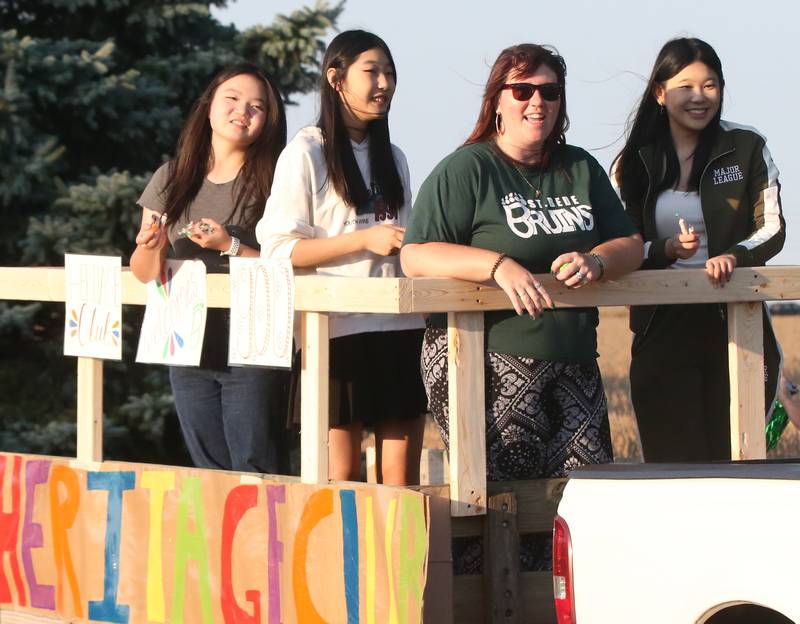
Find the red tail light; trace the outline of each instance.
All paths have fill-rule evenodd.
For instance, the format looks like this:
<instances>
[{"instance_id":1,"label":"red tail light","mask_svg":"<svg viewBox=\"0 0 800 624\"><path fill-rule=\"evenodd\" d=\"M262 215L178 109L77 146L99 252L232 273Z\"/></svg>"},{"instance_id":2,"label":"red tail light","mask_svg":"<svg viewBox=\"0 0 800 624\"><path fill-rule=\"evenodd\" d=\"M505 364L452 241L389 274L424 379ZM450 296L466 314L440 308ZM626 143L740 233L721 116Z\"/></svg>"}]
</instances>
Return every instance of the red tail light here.
<instances>
[{"instance_id":1,"label":"red tail light","mask_svg":"<svg viewBox=\"0 0 800 624\"><path fill-rule=\"evenodd\" d=\"M569 529L564 519L557 515L554 520L553 543L553 572L554 594L557 619L557 624L576 624L575 615L572 570L572 563L571 540Z\"/></svg>"}]
</instances>

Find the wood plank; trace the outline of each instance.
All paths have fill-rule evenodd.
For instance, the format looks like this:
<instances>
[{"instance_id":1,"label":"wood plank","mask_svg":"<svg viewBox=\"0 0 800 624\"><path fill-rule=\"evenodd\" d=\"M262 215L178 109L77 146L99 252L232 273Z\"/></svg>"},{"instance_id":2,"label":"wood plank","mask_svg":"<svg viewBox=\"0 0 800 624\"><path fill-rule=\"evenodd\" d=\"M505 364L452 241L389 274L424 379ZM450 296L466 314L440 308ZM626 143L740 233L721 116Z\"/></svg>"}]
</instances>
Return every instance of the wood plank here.
<instances>
[{"instance_id":1,"label":"wood plank","mask_svg":"<svg viewBox=\"0 0 800 624\"><path fill-rule=\"evenodd\" d=\"M731 456L733 460L756 459L764 459L766 455L766 444L764 430L765 409L764 382L762 306L759 302L728 304L729 374L731 396L730 405L731 435Z\"/></svg>"},{"instance_id":2,"label":"wood plank","mask_svg":"<svg viewBox=\"0 0 800 624\"><path fill-rule=\"evenodd\" d=\"M555 479L542 479L522 481L498 482L488 482L487 487L489 497L504 492L513 492L516 498L518 528L520 533L544 533L552 531L554 517L567 481L566 477ZM454 537L478 536L483 534L483 516L477 517L460 517L452 519L452 532ZM449 487L445 485L430 485L416 488L425 494L434 498L449 498Z\"/></svg>"},{"instance_id":3,"label":"wood plank","mask_svg":"<svg viewBox=\"0 0 800 624\"><path fill-rule=\"evenodd\" d=\"M450 624L454 623L453 614L453 563L452 559L450 505L449 497L428 498L429 514L429 545L426 584L423 597L423 622L439 624Z\"/></svg>"},{"instance_id":4,"label":"wood plank","mask_svg":"<svg viewBox=\"0 0 800 624\"><path fill-rule=\"evenodd\" d=\"M724 289L711 289L703 269L685 269L665 271L638 271L615 280L572 291L557 284L550 275L539 275L538 279L544 284L559 307L658 304L683 302L694 303L782 300L800 299L800 267L786 266L738 268ZM511 309L507 297L500 289L483 284L440 278L385 278L381 279L314 276L295 276L297 310L337 311L388 312L406 313L415 312L488 310ZM0 300L64 301L63 267L0 267ZM228 307L230 299L228 274L207 275L207 294L209 307ZM126 266L122 268L123 303L142 305L146 302L146 287L137 280Z\"/></svg>"},{"instance_id":5,"label":"wood plank","mask_svg":"<svg viewBox=\"0 0 800 624\"><path fill-rule=\"evenodd\" d=\"M77 366L77 457L78 461L95 462L103 461L103 360L94 358L78 357Z\"/></svg>"},{"instance_id":6,"label":"wood plank","mask_svg":"<svg viewBox=\"0 0 800 624\"><path fill-rule=\"evenodd\" d=\"M485 607L485 622L492 624L515 624L522 621L520 612L521 604L519 588L520 566L520 541L517 523L517 509L516 498L512 492L506 492L489 497L487 514L484 524L483 556L485 596L487 600Z\"/></svg>"},{"instance_id":7,"label":"wood plank","mask_svg":"<svg viewBox=\"0 0 800 624\"><path fill-rule=\"evenodd\" d=\"M420 459L420 484L446 484L449 479L449 466L446 454L443 449L433 448L423 448Z\"/></svg>"},{"instance_id":8,"label":"wood plank","mask_svg":"<svg viewBox=\"0 0 800 624\"><path fill-rule=\"evenodd\" d=\"M448 374L450 461L450 482L451 512L452 516L467 516L485 513L486 498L485 413L483 313L477 312L467 313L449 312L448 317Z\"/></svg>"},{"instance_id":9,"label":"wood plank","mask_svg":"<svg viewBox=\"0 0 800 624\"><path fill-rule=\"evenodd\" d=\"M301 480L305 483L328 483L329 382L329 323L328 314L304 311L301 315L301 345L302 353L301 376Z\"/></svg>"},{"instance_id":10,"label":"wood plank","mask_svg":"<svg viewBox=\"0 0 800 624\"><path fill-rule=\"evenodd\" d=\"M522 572L520 576L520 590L522 610L520 621L530 624L556 624L553 591L552 572ZM463 576L454 576L454 621L460 624L484 624L484 596L483 577L479 575L465 575Z\"/></svg>"},{"instance_id":11,"label":"wood plank","mask_svg":"<svg viewBox=\"0 0 800 624\"><path fill-rule=\"evenodd\" d=\"M400 313L400 284L407 278L384 278L378 279L368 278L313 276L295 276L295 310L335 312Z\"/></svg>"},{"instance_id":12,"label":"wood plank","mask_svg":"<svg viewBox=\"0 0 800 624\"><path fill-rule=\"evenodd\" d=\"M537 275L537 279L545 286L557 307L573 307L660 304L683 302L688 303L724 303L736 301L762 301L800 298L800 267L775 267L738 268L724 289L714 289L710 285L703 269L680 269L665 271L637 271L616 280L595 284L576 290L566 289L550 275ZM483 284L440 278L414 278L412 282L410 312L424 312L451 310L492 310L511 309L508 299L501 289Z\"/></svg>"}]
</instances>

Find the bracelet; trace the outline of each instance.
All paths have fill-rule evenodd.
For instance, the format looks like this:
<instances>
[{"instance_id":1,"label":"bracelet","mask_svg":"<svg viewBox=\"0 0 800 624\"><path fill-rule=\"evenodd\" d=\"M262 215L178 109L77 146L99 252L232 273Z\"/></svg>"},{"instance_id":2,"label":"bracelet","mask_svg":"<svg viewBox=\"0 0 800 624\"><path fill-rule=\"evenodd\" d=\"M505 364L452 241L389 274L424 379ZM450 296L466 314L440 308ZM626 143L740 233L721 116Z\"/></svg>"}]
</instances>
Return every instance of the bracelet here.
<instances>
[{"instance_id":1,"label":"bracelet","mask_svg":"<svg viewBox=\"0 0 800 624\"><path fill-rule=\"evenodd\" d=\"M226 251L220 251L220 256L226 255L229 256L238 256L240 245L240 241L237 237L231 236L231 243L230 248Z\"/></svg>"},{"instance_id":2,"label":"bracelet","mask_svg":"<svg viewBox=\"0 0 800 624\"><path fill-rule=\"evenodd\" d=\"M597 276L596 281L601 280L604 274L605 270L605 262L601 256L596 253L592 252L588 254L596 261L599 271L599 275Z\"/></svg>"},{"instance_id":3,"label":"bracelet","mask_svg":"<svg viewBox=\"0 0 800 624\"><path fill-rule=\"evenodd\" d=\"M508 256L506 253L500 253L496 259L490 273L489 279L491 280L494 279L496 272L501 264Z\"/></svg>"}]
</instances>

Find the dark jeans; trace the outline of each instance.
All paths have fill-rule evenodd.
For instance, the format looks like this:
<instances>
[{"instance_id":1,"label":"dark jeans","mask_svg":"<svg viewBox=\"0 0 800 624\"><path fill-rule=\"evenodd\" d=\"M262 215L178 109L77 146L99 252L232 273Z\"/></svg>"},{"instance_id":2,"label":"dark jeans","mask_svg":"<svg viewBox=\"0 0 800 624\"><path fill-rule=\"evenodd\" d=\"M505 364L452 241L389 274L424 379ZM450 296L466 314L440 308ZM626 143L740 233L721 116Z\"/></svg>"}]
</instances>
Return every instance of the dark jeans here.
<instances>
[{"instance_id":1,"label":"dark jeans","mask_svg":"<svg viewBox=\"0 0 800 624\"><path fill-rule=\"evenodd\" d=\"M279 440L283 435L288 387L288 371L245 367L231 367L226 370L215 370L187 367L170 367L170 379L179 420L186 444L196 467L276 474L282 466L279 460Z\"/></svg>"}]
</instances>

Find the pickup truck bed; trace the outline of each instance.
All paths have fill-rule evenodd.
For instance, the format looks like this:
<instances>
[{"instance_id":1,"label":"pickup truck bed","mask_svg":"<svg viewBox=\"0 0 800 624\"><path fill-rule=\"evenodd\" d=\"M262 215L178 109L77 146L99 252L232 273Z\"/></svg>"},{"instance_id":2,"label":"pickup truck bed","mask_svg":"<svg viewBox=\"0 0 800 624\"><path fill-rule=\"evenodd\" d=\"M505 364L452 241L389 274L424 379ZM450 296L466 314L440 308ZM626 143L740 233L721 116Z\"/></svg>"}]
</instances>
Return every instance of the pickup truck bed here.
<instances>
[{"instance_id":1,"label":"pickup truck bed","mask_svg":"<svg viewBox=\"0 0 800 624\"><path fill-rule=\"evenodd\" d=\"M580 624L710 624L721 621L775 622L800 621L800 462L734 462L714 464L648 464L593 466L572 471L557 512L570 529L575 623ZM763 615L739 619L745 611L741 604L764 606L788 619Z\"/></svg>"}]
</instances>

